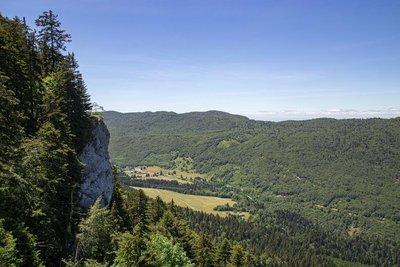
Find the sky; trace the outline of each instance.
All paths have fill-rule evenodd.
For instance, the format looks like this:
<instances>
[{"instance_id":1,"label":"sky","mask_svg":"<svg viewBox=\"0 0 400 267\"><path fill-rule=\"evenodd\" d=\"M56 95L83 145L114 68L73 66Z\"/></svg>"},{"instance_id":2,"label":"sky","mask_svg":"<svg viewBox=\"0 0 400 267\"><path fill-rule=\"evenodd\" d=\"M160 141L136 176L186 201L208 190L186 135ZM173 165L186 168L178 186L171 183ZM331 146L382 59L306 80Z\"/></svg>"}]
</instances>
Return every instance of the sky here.
<instances>
[{"instance_id":1,"label":"sky","mask_svg":"<svg viewBox=\"0 0 400 267\"><path fill-rule=\"evenodd\" d=\"M1 14L8 17L25 16L30 26L43 11L51 9L58 15L63 29L72 35L72 42L68 44L68 50L75 54L92 100L108 110L128 112L156 111L163 110L181 113L193 111L219 110L262 120L306 119L319 117L352 118L382 117L387 118L400 116L400 1L396 0L322 0L315 1L285 0L276 1L260 0L68 0L1 0L0 7Z\"/></svg>"}]
</instances>

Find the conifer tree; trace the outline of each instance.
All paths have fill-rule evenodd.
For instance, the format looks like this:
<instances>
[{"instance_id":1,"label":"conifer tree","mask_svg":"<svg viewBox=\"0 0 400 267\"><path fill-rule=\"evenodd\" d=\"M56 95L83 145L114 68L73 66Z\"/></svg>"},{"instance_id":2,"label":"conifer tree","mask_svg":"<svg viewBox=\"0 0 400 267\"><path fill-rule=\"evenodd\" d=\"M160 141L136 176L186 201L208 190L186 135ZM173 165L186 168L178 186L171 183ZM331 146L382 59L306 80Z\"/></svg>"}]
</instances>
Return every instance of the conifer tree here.
<instances>
[{"instance_id":1,"label":"conifer tree","mask_svg":"<svg viewBox=\"0 0 400 267\"><path fill-rule=\"evenodd\" d=\"M0 16L0 72L9 78L4 81L3 79L4 84L8 90L12 91L18 100L18 105L15 111L19 111L23 117L21 124L24 128L25 133L31 136L34 132L35 126L37 123L37 117L33 114L37 114L38 105L36 105L40 100L40 95L38 86L38 68L31 69L32 62L35 61L30 49L30 43L25 37L27 30L19 19L9 20Z\"/></svg>"},{"instance_id":2,"label":"conifer tree","mask_svg":"<svg viewBox=\"0 0 400 267\"><path fill-rule=\"evenodd\" d=\"M72 53L64 58L58 65L56 70L52 76L54 79L54 93L56 97L60 99L59 105L62 113L66 114L66 119L70 128L73 146L78 153L83 149L85 144L88 142L90 134L91 124L89 117L89 111L91 108L90 101L81 75L78 70L78 65Z\"/></svg>"},{"instance_id":3,"label":"conifer tree","mask_svg":"<svg viewBox=\"0 0 400 267\"><path fill-rule=\"evenodd\" d=\"M129 219L129 224L133 227L140 223L141 227L143 227L143 231L148 232L149 220L148 199L146 195L144 194L143 190L133 191L133 190L128 192L126 202L126 209L127 215Z\"/></svg>"},{"instance_id":4,"label":"conifer tree","mask_svg":"<svg viewBox=\"0 0 400 267\"><path fill-rule=\"evenodd\" d=\"M218 266L224 267L228 264L231 254L231 245L229 241L225 238L220 244L220 245L218 248L216 258L217 258Z\"/></svg>"},{"instance_id":5,"label":"conifer tree","mask_svg":"<svg viewBox=\"0 0 400 267\"><path fill-rule=\"evenodd\" d=\"M215 262L214 261L215 257L214 252L213 245L210 239L208 238L203 234L201 234L197 239L197 241L195 245L195 249L196 255L197 266L204 267L210 267L215 266Z\"/></svg>"},{"instance_id":6,"label":"conifer tree","mask_svg":"<svg viewBox=\"0 0 400 267\"><path fill-rule=\"evenodd\" d=\"M26 220L40 239L39 241L44 244L42 254L47 258L57 259L68 253L70 249L69 245L74 235L70 226L70 207L66 205L77 200L70 198L74 196L70 194L75 190L74 186L76 182L80 177L80 165L73 150L68 147L62 140L61 130L57 130L51 122L46 122L40 129L35 138L32 138L23 145L24 155L22 163L23 175L30 186L26 190L25 194L30 205Z\"/></svg>"},{"instance_id":7,"label":"conifer tree","mask_svg":"<svg viewBox=\"0 0 400 267\"><path fill-rule=\"evenodd\" d=\"M3 220L0 220L0 266L7 266L14 267L18 266L22 263L22 259L19 258L18 252L16 248L16 240L10 232L6 231L3 227Z\"/></svg>"},{"instance_id":8,"label":"conifer tree","mask_svg":"<svg viewBox=\"0 0 400 267\"><path fill-rule=\"evenodd\" d=\"M7 178L15 175L17 161L20 156L18 149L21 144L23 136L23 129L21 125L22 119L22 115L17 108L19 101L15 96L14 92L10 90L6 87L6 81L9 79L0 72L0 107L1 105L0 114L0 168L0 186L6 186L5 182L9 179Z\"/></svg>"},{"instance_id":9,"label":"conifer tree","mask_svg":"<svg viewBox=\"0 0 400 267\"><path fill-rule=\"evenodd\" d=\"M124 206L123 193L121 183L117 169L114 165L113 167L113 176L114 186L111 200L110 205L111 203L111 216L112 220L118 229L124 230L128 229L128 220L126 211Z\"/></svg>"},{"instance_id":10,"label":"conifer tree","mask_svg":"<svg viewBox=\"0 0 400 267\"><path fill-rule=\"evenodd\" d=\"M244 267L245 265L245 256L244 251L241 245L239 244L235 244L232 248L232 250L229 262L227 266L232 267Z\"/></svg>"},{"instance_id":11,"label":"conifer tree","mask_svg":"<svg viewBox=\"0 0 400 267\"><path fill-rule=\"evenodd\" d=\"M66 43L71 42L71 36L61 29L61 24L56 14L55 14L51 10L43 12L35 22L36 26L40 27L38 37L38 41L40 50L44 65L44 70L46 75L55 70L56 65L63 59L62 52L66 50Z\"/></svg>"},{"instance_id":12,"label":"conifer tree","mask_svg":"<svg viewBox=\"0 0 400 267\"><path fill-rule=\"evenodd\" d=\"M77 192L81 178L82 167L77 158L77 154L87 140L90 123L87 111L91 108L84 83L73 55L67 56L62 55L70 36L58 28L60 24L52 12L45 13L38 21L38 25L42 28L37 39L36 33L27 26L25 21L17 18L11 20L0 15L0 188L0 218L5 218L4 223L7 230L12 232L16 242L16 249L25 266L37 266L41 264L36 246L40 244L42 257L48 266L58 266L61 258L70 254L74 240L77 221L78 196ZM58 65L60 71L55 71ZM60 62L65 62L64 67ZM40 56L46 60L40 60Z\"/></svg>"},{"instance_id":13,"label":"conifer tree","mask_svg":"<svg viewBox=\"0 0 400 267\"><path fill-rule=\"evenodd\" d=\"M157 196L153 202L151 204L151 219L153 223L157 223L163 216L166 206L165 204L159 196Z\"/></svg>"},{"instance_id":14,"label":"conifer tree","mask_svg":"<svg viewBox=\"0 0 400 267\"><path fill-rule=\"evenodd\" d=\"M138 223L135 227L132 233L126 232L123 234L121 240L118 245L118 249L116 252L116 257L115 261L118 266L125 267L143 266L145 259L143 255L146 249L146 236L143 231L143 227Z\"/></svg>"}]
</instances>

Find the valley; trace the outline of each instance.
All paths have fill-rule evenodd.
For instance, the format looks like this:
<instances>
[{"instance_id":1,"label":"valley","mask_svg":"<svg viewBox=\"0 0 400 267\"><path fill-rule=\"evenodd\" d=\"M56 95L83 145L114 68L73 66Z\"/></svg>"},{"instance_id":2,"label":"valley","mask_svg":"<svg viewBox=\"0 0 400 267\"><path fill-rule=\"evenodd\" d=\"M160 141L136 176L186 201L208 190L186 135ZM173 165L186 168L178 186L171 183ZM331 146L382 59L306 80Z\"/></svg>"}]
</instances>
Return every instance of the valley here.
<instances>
[{"instance_id":1,"label":"valley","mask_svg":"<svg viewBox=\"0 0 400 267\"><path fill-rule=\"evenodd\" d=\"M349 267L357 263L375 265L380 252L374 251L372 257L366 256L371 247L385 249L393 261L398 261L400 237L396 234L400 231L400 198L398 185L400 148L400 119L337 120L331 119L318 119L307 121L263 122L251 120L245 117L216 111L179 114L171 112L122 113L106 111L102 114L111 134L110 149L111 159L124 174L123 184L141 189L152 198L159 196L167 202L173 199L178 205L212 213L213 205L199 204L192 199L204 197L220 197L225 204L229 199L235 202L234 211L247 212L245 231L279 231L283 231L294 247L304 249L304 242L318 248L317 254L330 255L338 265L346 263ZM149 166L147 171L132 172L132 166ZM264 235L264 242L277 242ZM260 225L271 230L255 230ZM350 245L357 253L346 250ZM258 249L260 245L251 244L254 249ZM201 228L197 230L213 231ZM272 249L276 245L268 245Z\"/></svg>"},{"instance_id":2,"label":"valley","mask_svg":"<svg viewBox=\"0 0 400 267\"><path fill-rule=\"evenodd\" d=\"M226 205L233 206L237 203L230 199L214 197L206 196L193 195L178 193L173 191L153 188L133 187L138 190L140 189L143 190L146 195L152 198L156 198L158 196L165 202L169 203L173 200L174 204L183 207L188 207L196 211L200 211L211 214L218 215L222 217L230 216L238 216L248 218L249 214L245 212L223 211L217 211L213 209L219 205Z\"/></svg>"}]
</instances>

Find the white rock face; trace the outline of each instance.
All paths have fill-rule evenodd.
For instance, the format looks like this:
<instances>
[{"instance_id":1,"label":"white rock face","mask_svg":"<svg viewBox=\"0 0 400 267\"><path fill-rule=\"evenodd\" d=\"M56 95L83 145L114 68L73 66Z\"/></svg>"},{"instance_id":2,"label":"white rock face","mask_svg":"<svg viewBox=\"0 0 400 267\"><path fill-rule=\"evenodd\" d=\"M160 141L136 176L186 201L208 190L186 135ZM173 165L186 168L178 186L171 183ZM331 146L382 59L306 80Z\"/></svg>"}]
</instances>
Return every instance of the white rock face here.
<instances>
[{"instance_id":1,"label":"white rock face","mask_svg":"<svg viewBox=\"0 0 400 267\"><path fill-rule=\"evenodd\" d=\"M108 205L111 199L113 187L112 167L109 160L108 144L110 135L107 128L102 119L94 120L95 125L92 131L92 138L79 156L79 158L84 165L83 182L80 189L81 198L80 203L83 208L87 209L95 202L97 198L101 197L102 201L102 206Z\"/></svg>"}]
</instances>

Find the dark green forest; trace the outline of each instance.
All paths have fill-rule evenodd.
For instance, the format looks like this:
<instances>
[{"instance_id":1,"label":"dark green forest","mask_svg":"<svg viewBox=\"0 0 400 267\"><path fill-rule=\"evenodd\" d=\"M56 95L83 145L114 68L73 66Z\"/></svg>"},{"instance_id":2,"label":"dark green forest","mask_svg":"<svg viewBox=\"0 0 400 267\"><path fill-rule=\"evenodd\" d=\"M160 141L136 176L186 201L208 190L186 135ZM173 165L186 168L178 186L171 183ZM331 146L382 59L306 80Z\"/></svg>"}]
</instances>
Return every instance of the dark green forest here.
<instances>
[{"instance_id":1,"label":"dark green forest","mask_svg":"<svg viewBox=\"0 0 400 267\"><path fill-rule=\"evenodd\" d=\"M399 264L400 196L399 191L400 179L400 119L350 119L346 120L320 119L305 121L265 122L251 120L244 117L216 111L180 114L171 112L119 113L110 111L102 113L111 133L110 151L112 160L122 168L126 166L159 165L170 168L176 168L176 158L184 158L193 163L194 170L207 175L211 179L201 185L178 185L172 182L157 182L133 180L127 182L136 186L155 187L194 194L228 196L238 201L238 209L248 211L252 214L249 223L283 229L300 245L309 244L319 248L321 253L357 262L374 265L394 265ZM383 245L388 246L379 253L377 248Z\"/></svg>"},{"instance_id":2,"label":"dark green forest","mask_svg":"<svg viewBox=\"0 0 400 267\"><path fill-rule=\"evenodd\" d=\"M66 51L66 44L72 39L63 29L55 14L50 11L42 14L36 21L36 30L26 24L25 19L0 17L0 180L0 266L40 266L44 265L57 266L61 259L71 254L80 217L77 190L81 181L81 165L77 156L88 141L92 122L89 113L91 106L74 54Z\"/></svg>"}]
</instances>

